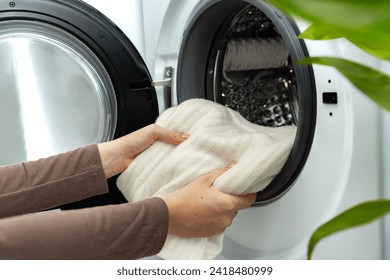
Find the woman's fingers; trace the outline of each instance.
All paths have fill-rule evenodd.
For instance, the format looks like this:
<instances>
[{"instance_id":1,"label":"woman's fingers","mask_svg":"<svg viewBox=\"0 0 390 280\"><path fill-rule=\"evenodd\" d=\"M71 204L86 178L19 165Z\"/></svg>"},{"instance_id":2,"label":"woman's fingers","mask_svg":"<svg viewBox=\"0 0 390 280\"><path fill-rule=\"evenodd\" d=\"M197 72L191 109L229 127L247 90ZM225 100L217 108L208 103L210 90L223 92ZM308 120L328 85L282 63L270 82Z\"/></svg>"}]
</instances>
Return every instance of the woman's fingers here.
<instances>
[{"instance_id":1,"label":"woman's fingers","mask_svg":"<svg viewBox=\"0 0 390 280\"><path fill-rule=\"evenodd\" d=\"M231 168L235 165L234 161L227 166L220 168L217 169L205 175L205 177L206 181L209 186L212 186L216 179Z\"/></svg>"},{"instance_id":2,"label":"woman's fingers","mask_svg":"<svg viewBox=\"0 0 390 280\"><path fill-rule=\"evenodd\" d=\"M253 194L241 195L234 195L226 194L231 197L232 201L233 204L236 210L236 211L250 207L255 201L256 197L256 193L251 193ZM215 170L206 175L206 179L209 186L212 186L216 179L235 165L234 161L227 166L222 168L220 168Z\"/></svg>"},{"instance_id":3,"label":"woman's fingers","mask_svg":"<svg viewBox=\"0 0 390 280\"><path fill-rule=\"evenodd\" d=\"M237 211L240 210L245 209L251 206L255 201L256 197L256 193L252 193L243 196L235 195L231 195L234 202L233 202L236 206Z\"/></svg>"},{"instance_id":4,"label":"woman's fingers","mask_svg":"<svg viewBox=\"0 0 390 280\"><path fill-rule=\"evenodd\" d=\"M189 136L186 134L181 133L176 131L160 127L161 126L156 125L152 125L152 133L155 140L163 141L164 142L177 145L186 140Z\"/></svg>"}]
</instances>

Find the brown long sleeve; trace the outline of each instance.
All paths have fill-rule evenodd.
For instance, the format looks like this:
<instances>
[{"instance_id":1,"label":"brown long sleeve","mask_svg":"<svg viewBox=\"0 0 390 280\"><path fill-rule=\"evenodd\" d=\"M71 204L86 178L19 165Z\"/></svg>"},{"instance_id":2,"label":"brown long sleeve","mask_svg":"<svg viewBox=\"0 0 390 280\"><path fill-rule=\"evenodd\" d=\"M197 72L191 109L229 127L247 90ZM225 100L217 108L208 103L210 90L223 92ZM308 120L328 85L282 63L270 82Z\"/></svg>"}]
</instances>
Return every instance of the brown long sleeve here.
<instances>
[{"instance_id":1,"label":"brown long sleeve","mask_svg":"<svg viewBox=\"0 0 390 280\"><path fill-rule=\"evenodd\" d=\"M80 149L48 158L4 167L0 167L0 217L10 217L0 220L0 259L133 259L155 254L160 251L166 239L168 228L168 210L164 201L158 197L136 203L106 206L77 210L43 213L32 215L11 217L16 215L35 212L102 193L107 192L108 188L98 150L96 145L91 145Z\"/></svg>"},{"instance_id":2,"label":"brown long sleeve","mask_svg":"<svg viewBox=\"0 0 390 280\"><path fill-rule=\"evenodd\" d=\"M69 152L38 160L8 166L0 167L0 218L7 217L14 215L30 213L47 209L103 193L107 193L108 188L97 145L91 145Z\"/></svg>"},{"instance_id":3,"label":"brown long sleeve","mask_svg":"<svg viewBox=\"0 0 390 280\"><path fill-rule=\"evenodd\" d=\"M114 205L83 209L9 218L0 220L0 259L134 259L156 254L161 250L166 238L168 226L168 214L165 202L159 198L153 198L140 202L129 204Z\"/></svg>"}]
</instances>

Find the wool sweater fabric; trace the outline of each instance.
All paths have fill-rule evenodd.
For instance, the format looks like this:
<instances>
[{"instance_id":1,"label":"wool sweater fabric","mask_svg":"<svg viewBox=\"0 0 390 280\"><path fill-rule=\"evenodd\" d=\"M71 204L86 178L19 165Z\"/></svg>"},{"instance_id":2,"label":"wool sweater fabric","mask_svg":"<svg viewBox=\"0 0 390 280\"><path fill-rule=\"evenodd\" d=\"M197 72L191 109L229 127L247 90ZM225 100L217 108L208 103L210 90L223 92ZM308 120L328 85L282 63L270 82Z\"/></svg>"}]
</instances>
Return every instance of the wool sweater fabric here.
<instances>
[{"instance_id":1,"label":"wool sweater fabric","mask_svg":"<svg viewBox=\"0 0 390 280\"><path fill-rule=\"evenodd\" d=\"M214 186L222 192L239 195L258 192L264 189L280 171L287 159L294 142L296 131L296 126L286 126L274 128L261 126L250 123L237 112L214 102L201 99L191 99L167 110L160 115L155 124L191 135L186 141L177 146L172 145L161 142L157 142L136 158L125 172L118 177L117 184L120 190L128 201L138 201L152 197L159 197L172 192L184 186L200 176L233 162L237 164L215 180ZM213 259L222 251L223 233L209 238L197 238L187 239L169 235L163 247L158 256L165 259Z\"/></svg>"}]
</instances>

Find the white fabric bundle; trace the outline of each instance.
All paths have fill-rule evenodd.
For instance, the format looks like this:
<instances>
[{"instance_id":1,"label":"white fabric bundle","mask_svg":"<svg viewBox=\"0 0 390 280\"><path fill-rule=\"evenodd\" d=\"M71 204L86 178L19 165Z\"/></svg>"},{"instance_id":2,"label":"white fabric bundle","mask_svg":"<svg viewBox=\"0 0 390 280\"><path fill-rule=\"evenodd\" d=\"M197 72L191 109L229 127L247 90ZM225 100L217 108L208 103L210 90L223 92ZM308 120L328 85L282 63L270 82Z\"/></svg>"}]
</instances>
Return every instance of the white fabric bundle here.
<instances>
[{"instance_id":1,"label":"white fabric bundle","mask_svg":"<svg viewBox=\"0 0 390 280\"><path fill-rule=\"evenodd\" d=\"M128 168L118 178L117 185L128 201L137 201L156 196L161 196L179 189L195 179L218 168L226 166L233 161L237 164L215 180L214 186L225 193L236 194L244 194L262 191L279 172L285 163L294 142L297 127L289 126L274 128L259 126L251 123L244 119L238 112L213 102L201 99L193 99L184 102L163 112L155 123L160 126L185 133L191 135L188 139L178 146L157 142L135 159ZM212 259L221 252L223 235L219 235L209 238L200 238L186 239L168 235L166 242L158 256L167 259Z\"/></svg>"}]
</instances>

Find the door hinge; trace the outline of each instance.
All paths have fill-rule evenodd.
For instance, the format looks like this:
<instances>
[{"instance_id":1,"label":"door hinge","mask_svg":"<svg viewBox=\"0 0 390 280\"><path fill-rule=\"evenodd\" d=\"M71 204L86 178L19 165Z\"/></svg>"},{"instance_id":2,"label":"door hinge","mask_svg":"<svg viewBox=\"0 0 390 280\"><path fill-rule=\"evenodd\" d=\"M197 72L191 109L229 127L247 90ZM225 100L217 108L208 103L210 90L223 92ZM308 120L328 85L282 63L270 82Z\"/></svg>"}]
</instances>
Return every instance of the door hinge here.
<instances>
[{"instance_id":1,"label":"door hinge","mask_svg":"<svg viewBox=\"0 0 390 280\"><path fill-rule=\"evenodd\" d=\"M165 67L164 69L164 73L163 80L152 81L151 83L152 87L162 87L159 92L163 95L159 96L163 99L162 104L159 105L164 107L162 108L168 108L172 106L172 80L174 75L173 70L174 72L174 67Z\"/></svg>"},{"instance_id":2,"label":"door hinge","mask_svg":"<svg viewBox=\"0 0 390 280\"><path fill-rule=\"evenodd\" d=\"M162 80L152 81L151 84L153 87L157 87L161 86L166 87L171 87L172 80L172 76L173 68L171 67L165 67L164 70L164 79Z\"/></svg>"}]
</instances>

